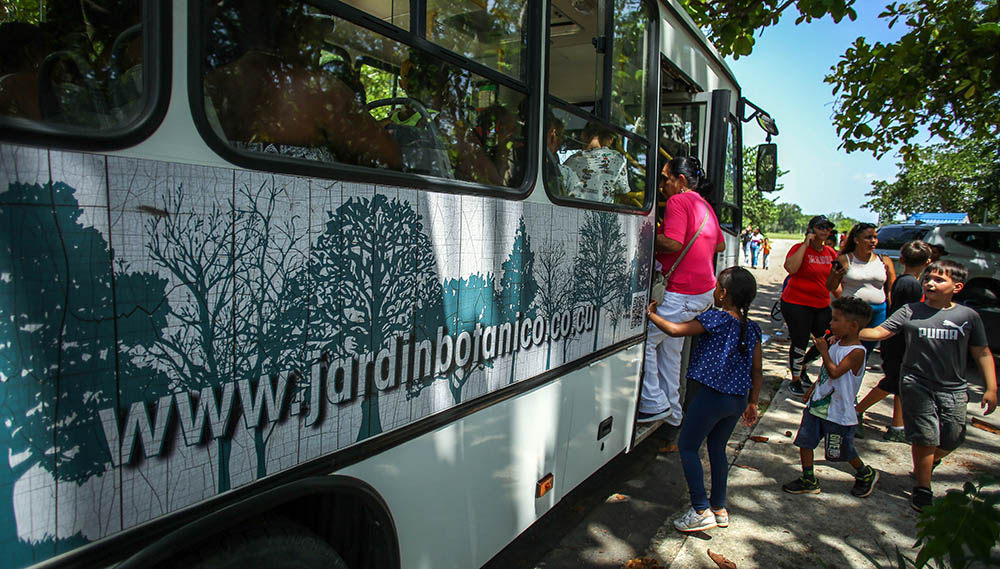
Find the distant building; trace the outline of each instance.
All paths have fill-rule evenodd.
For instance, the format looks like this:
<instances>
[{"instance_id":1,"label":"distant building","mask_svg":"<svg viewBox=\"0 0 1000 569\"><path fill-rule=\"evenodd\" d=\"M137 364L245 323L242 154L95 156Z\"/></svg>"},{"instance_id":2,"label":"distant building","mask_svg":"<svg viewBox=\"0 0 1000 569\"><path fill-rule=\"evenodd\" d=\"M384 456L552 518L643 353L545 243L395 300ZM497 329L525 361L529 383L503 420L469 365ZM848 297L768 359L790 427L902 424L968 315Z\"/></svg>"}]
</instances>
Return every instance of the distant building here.
<instances>
[{"instance_id":1,"label":"distant building","mask_svg":"<svg viewBox=\"0 0 1000 569\"><path fill-rule=\"evenodd\" d=\"M944 224L971 223L968 213L916 213L911 215L907 221L908 223L923 224Z\"/></svg>"}]
</instances>

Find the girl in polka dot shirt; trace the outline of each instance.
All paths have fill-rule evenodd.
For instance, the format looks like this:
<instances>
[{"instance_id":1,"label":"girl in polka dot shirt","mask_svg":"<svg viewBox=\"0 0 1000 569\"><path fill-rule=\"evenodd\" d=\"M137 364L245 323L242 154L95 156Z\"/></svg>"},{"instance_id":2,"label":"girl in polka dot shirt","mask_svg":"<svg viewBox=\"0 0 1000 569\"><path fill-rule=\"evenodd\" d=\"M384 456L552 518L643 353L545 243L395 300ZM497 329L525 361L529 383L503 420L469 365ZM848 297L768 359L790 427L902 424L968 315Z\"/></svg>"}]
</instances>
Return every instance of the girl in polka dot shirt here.
<instances>
[{"instance_id":1,"label":"girl in polka dot shirt","mask_svg":"<svg viewBox=\"0 0 1000 569\"><path fill-rule=\"evenodd\" d=\"M678 438L679 452L692 503L691 509L673 523L677 529L684 532L700 531L717 527L727 527L729 522L726 507L726 492L728 468L726 444L740 418L749 427L758 419L757 401L762 382L761 332L759 326L748 319L749 307L756 295L756 281L749 271L740 267L730 267L720 273L714 293L714 304L718 309L706 311L688 322L672 323L655 314L656 303L652 303L647 311L650 321L671 337L701 335L692 352L687 376L699 385L691 399ZM706 495L699 449L706 440L711 472L711 499Z\"/></svg>"}]
</instances>

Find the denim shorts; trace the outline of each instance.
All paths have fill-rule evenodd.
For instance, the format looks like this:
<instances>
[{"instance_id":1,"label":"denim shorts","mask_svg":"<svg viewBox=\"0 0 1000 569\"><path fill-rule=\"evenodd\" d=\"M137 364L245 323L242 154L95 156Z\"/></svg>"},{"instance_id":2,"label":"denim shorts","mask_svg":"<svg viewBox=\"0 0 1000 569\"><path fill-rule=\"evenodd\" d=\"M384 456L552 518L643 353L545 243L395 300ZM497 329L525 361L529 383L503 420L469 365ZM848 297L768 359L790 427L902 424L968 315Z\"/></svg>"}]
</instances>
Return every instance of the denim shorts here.
<instances>
[{"instance_id":1,"label":"denim shorts","mask_svg":"<svg viewBox=\"0 0 1000 569\"><path fill-rule=\"evenodd\" d=\"M968 399L968 394L966 390L952 392L946 391L934 391L913 378L901 379L900 392L904 425L907 441L915 445L935 447L948 451L956 450L964 441L966 432L966 414Z\"/></svg>"},{"instance_id":2,"label":"denim shorts","mask_svg":"<svg viewBox=\"0 0 1000 569\"><path fill-rule=\"evenodd\" d=\"M799 448L814 449L822 443L826 434L835 434L841 436L842 460L850 461L858 456L854 446L854 437L857 425L844 426L812 415L806 407L796 437L793 444Z\"/></svg>"}]
</instances>

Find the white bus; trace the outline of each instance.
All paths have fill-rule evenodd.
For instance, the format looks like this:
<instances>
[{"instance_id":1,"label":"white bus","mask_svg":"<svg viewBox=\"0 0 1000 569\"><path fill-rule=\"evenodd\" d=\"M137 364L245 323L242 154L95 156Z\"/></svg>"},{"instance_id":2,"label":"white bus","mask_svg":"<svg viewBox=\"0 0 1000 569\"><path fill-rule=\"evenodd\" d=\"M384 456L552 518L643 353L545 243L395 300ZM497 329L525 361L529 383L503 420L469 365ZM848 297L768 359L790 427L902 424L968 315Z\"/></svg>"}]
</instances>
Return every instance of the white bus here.
<instances>
[{"instance_id":1,"label":"white bus","mask_svg":"<svg viewBox=\"0 0 1000 569\"><path fill-rule=\"evenodd\" d=\"M700 156L719 192L709 196L731 243L719 267L736 263L741 210L741 131L748 105L730 71L675 2L646 0L259 0L120 0L3 2L0 17L0 446L0 550L5 566L465 568L481 566L588 476L633 444L656 213L656 179L665 157Z\"/></svg>"}]
</instances>

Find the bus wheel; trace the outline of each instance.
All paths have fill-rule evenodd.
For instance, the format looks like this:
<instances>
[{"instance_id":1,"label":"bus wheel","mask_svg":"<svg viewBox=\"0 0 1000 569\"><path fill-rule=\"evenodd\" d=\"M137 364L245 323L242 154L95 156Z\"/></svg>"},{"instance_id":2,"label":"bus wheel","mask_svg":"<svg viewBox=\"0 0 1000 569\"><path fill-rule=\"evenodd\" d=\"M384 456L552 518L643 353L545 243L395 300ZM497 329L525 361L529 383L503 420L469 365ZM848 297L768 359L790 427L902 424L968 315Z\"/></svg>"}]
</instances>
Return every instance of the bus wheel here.
<instances>
[{"instance_id":1,"label":"bus wheel","mask_svg":"<svg viewBox=\"0 0 1000 569\"><path fill-rule=\"evenodd\" d=\"M225 534L219 539L213 539L201 544L196 552L177 560L170 567L198 569L244 569L248 567L264 567L276 569L312 569L317 568L350 569L341 557L327 542L305 527L280 517Z\"/></svg>"}]
</instances>

